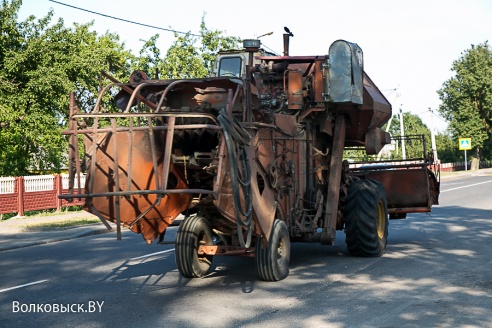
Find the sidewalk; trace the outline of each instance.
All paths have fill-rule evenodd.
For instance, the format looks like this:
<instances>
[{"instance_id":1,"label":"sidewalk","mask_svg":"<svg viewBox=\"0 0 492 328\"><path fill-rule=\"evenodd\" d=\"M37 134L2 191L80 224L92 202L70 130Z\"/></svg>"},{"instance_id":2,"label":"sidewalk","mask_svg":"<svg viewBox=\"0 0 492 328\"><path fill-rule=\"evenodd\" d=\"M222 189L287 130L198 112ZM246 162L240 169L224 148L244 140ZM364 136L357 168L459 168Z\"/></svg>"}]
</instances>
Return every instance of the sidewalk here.
<instances>
[{"instance_id":1,"label":"sidewalk","mask_svg":"<svg viewBox=\"0 0 492 328\"><path fill-rule=\"evenodd\" d=\"M84 211L76 212L56 213L52 215L44 215L20 218L13 218L6 220L0 222L0 252L14 249L27 247L88 236L110 232L115 232L115 225L109 222L113 229L109 231L102 222L86 224L79 222L82 220L90 220L92 221L99 220L96 216ZM61 225L67 223L68 227L60 227L55 225ZM77 225L70 225L70 221L75 224Z\"/></svg>"},{"instance_id":2,"label":"sidewalk","mask_svg":"<svg viewBox=\"0 0 492 328\"><path fill-rule=\"evenodd\" d=\"M115 233L115 224L108 222L114 229L108 230L101 222L71 226L65 228L49 226L39 226L45 224L53 224L71 221L79 221L84 219L91 220L99 219L95 216L83 210L78 212L70 212L21 218L13 218L6 220L0 222L0 252L20 248L66 240L110 232ZM492 169L483 169L476 171L441 172L441 181L446 181L455 179L460 177L477 175L488 176L492 176Z\"/></svg>"},{"instance_id":3,"label":"sidewalk","mask_svg":"<svg viewBox=\"0 0 492 328\"><path fill-rule=\"evenodd\" d=\"M445 172L441 172L441 181L445 181L454 179L465 176L492 176L492 168L484 168L486 169L472 170L465 171Z\"/></svg>"}]
</instances>

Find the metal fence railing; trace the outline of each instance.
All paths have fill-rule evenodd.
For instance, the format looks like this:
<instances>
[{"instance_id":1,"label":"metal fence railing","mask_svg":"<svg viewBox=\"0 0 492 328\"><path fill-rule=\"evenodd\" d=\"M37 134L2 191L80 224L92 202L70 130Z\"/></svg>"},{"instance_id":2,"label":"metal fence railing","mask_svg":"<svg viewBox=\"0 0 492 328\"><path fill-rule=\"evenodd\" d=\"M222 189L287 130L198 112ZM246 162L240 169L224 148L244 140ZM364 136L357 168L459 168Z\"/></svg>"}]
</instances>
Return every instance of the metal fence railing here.
<instances>
[{"instance_id":1,"label":"metal fence railing","mask_svg":"<svg viewBox=\"0 0 492 328\"><path fill-rule=\"evenodd\" d=\"M38 176L24 176L24 191L27 192L45 191L54 190L54 180L55 176L51 175L40 175Z\"/></svg>"},{"instance_id":2,"label":"metal fence railing","mask_svg":"<svg viewBox=\"0 0 492 328\"><path fill-rule=\"evenodd\" d=\"M15 184L16 178L12 177L0 177L0 194L7 194L14 193L15 191Z\"/></svg>"}]
</instances>

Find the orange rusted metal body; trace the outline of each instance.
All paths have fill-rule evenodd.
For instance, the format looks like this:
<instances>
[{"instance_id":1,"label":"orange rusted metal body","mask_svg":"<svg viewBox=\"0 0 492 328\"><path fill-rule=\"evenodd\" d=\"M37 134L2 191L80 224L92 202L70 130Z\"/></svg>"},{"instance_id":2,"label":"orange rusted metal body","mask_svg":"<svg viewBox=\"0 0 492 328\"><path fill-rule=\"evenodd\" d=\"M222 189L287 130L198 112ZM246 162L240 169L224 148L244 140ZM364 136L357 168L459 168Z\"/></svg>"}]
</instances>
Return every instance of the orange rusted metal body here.
<instances>
[{"instance_id":1,"label":"orange rusted metal body","mask_svg":"<svg viewBox=\"0 0 492 328\"><path fill-rule=\"evenodd\" d=\"M117 133L115 137L112 133L100 133L97 142L98 146L96 151L92 156L98 159L96 164L88 163L91 170L88 176L87 186L92 194L106 194L118 190L130 192L144 190L157 190L160 182L154 178L162 171L162 161L158 162L157 171L154 171L152 155L149 151L150 137L148 131L135 131L131 133ZM113 221L118 215L121 222L127 226L134 232L142 234L145 240L150 243L171 224L180 213L188 208L191 201L191 194L178 194L174 193L161 195L152 194L133 196L119 197L117 205L104 197L95 197L87 198L84 206L85 210L97 214L105 219ZM182 169L177 168L171 163L168 173L175 178L174 184L177 189L188 189ZM161 147L156 147L155 157L162 158L163 153ZM165 141L165 135L156 132L155 135ZM92 148L92 143L86 142L88 149ZM136 220L142 213L146 214L140 220ZM117 157L117 170L114 162Z\"/></svg>"}]
</instances>

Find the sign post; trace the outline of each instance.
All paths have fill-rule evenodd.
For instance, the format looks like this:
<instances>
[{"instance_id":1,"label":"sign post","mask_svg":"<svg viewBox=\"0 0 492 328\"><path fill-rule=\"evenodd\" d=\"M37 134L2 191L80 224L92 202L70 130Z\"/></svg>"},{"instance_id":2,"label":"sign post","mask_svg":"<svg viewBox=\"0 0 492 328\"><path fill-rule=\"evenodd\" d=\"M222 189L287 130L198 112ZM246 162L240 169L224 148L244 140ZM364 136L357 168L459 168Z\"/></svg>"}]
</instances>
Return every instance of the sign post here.
<instances>
[{"instance_id":1,"label":"sign post","mask_svg":"<svg viewBox=\"0 0 492 328\"><path fill-rule=\"evenodd\" d=\"M465 169L466 172L467 170L467 150L471 150L471 138L459 138L459 150L464 150Z\"/></svg>"}]
</instances>

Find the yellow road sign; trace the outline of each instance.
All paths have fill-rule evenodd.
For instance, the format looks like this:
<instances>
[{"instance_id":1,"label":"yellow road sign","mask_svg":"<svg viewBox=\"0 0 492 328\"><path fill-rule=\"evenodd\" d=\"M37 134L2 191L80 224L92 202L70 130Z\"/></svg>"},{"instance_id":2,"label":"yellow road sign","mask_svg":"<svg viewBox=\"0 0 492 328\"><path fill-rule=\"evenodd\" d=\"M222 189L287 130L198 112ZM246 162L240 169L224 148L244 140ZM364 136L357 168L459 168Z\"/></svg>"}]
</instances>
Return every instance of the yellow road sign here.
<instances>
[{"instance_id":1,"label":"yellow road sign","mask_svg":"<svg viewBox=\"0 0 492 328\"><path fill-rule=\"evenodd\" d=\"M471 138L459 138L459 150L468 150L472 149L471 144Z\"/></svg>"}]
</instances>

